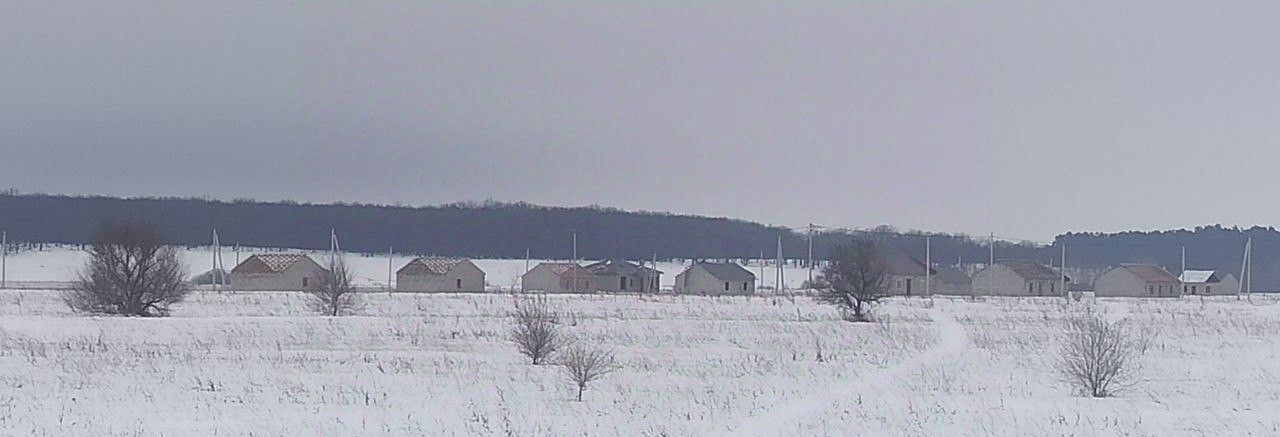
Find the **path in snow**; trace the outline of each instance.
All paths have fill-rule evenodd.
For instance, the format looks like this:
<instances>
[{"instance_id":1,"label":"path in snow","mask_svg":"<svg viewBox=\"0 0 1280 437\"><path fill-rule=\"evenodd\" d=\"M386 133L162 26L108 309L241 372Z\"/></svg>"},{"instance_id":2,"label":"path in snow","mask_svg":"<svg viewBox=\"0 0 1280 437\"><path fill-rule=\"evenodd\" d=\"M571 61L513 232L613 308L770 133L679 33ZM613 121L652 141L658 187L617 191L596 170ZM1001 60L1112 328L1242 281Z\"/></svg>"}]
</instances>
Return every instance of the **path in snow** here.
<instances>
[{"instance_id":1,"label":"path in snow","mask_svg":"<svg viewBox=\"0 0 1280 437\"><path fill-rule=\"evenodd\" d=\"M932 317L940 333L939 343L926 351L891 367L876 370L856 380L849 381L845 384L838 384L827 390L779 406L765 413L750 418L732 429L719 433L726 436L768 436L793 435L795 426L807 416L813 413L830 411L830 405L849 398L851 393L878 388L895 383L898 379L911 376L916 371L928 365L937 363L963 350L968 347L969 339L963 328L954 318L935 309Z\"/></svg>"}]
</instances>

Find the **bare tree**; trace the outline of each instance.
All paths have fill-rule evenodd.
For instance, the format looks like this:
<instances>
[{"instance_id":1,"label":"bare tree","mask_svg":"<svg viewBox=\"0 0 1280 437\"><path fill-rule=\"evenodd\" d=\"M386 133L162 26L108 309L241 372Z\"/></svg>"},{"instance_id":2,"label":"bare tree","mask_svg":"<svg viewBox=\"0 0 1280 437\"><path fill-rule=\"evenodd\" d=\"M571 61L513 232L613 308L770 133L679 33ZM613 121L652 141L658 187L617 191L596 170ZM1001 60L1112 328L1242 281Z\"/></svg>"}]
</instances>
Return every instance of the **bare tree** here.
<instances>
[{"instance_id":1,"label":"bare tree","mask_svg":"<svg viewBox=\"0 0 1280 437\"><path fill-rule=\"evenodd\" d=\"M888 276L884 261L875 243L865 240L854 240L850 244L834 247L829 262L816 282L819 286L817 298L823 302L840 306L845 313L845 320L860 322L870 321L869 316L870 306L887 297Z\"/></svg>"},{"instance_id":2,"label":"bare tree","mask_svg":"<svg viewBox=\"0 0 1280 437\"><path fill-rule=\"evenodd\" d=\"M517 347L521 353L530 359L533 366L542 364L563 345L564 340L558 324L558 317L546 300L545 296L536 295L531 297L517 298L513 315L513 326L510 335L510 339Z\"/></svg>"},{"instance_id":3,"label":"bare tree","mask_svg":"<svg viewBox=\"0 0 1280 437\"><path fill-rule=\"evenodd\" d=\"M88 250L89 258L73 288L63 295L63 299L74 311L135 316L168 316L170 306L183 300L191 290L185 280L187 271L176 250L164 244L162 234L151 224L141 221L103 223L95 233L94 241Z\"/></svg>"},{"instance_id":4,"label":"bare tree","mask_svg":"<svg viewBox=\"0 0 1280 437\"><path fill-rule=\"evenodd\" d=\"M1067 383L1084 395L1097 398L1108 397L1136 382L1139 369L1139 360L1147 351L1151 338L1135 331L1123 321L1109 321L1091 310L1067 319L1057 368Z\"/></svg>"},{"instance_id":5,"label":"bare tree","mask_svg":"<svg viewBox=\"0 0 1280 437\"><path fill-rule=\"evenodd\" d=\"M616 363L612 352L593 348L579 343L571 346L561 354L560 363L565 369L568 377L577 386L577 400L581 403L583 394L589 384L610 373L616 371L619 367Z\"/></svg>"},{"instance_id":6,"label":"bare tree","mask_svg":"<svg viewBox=\"0 0 1280 437\"><path fill-rule=\"evenodd\" d=\"M339 316L354 313L361 308L359 297L353 285L354 274L346 267L345 260L341 257L335 257L330 263L329 268L317 283L317 288L305 291L309 297L308 304L313 310L327 316Z\"/></svg>"}]
</instances>

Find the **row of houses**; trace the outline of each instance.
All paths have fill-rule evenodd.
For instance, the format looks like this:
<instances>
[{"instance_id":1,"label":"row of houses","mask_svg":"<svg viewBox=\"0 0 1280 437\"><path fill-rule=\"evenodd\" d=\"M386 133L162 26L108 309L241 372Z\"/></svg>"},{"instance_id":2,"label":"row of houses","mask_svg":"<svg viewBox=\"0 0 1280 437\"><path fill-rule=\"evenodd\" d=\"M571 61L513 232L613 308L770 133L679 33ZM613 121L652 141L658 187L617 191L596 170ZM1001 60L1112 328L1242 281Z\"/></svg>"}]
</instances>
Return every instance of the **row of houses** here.
<instances>
[{"instance_id":1,"label":"row of houses","mask_svg":"<svg viewBox=\"0 0 1280 437\"><path fill-rule=\"evenodd\" d=\"M885 267L888 278L887 290L889 295L910 296L932 294L942 295L1023 296L1064 296L1070 291L1091 291L1098 297L1178 297L1186 295L1234 295L1239 293L1239 280L1231 274L1209 270L1187 270L1177 277L1158 265L1125 264L1109 269L1095 280L1091 286L1073 283L1071 279L1057 269L1032 261L999 261L980 270L970 277L954 267L928 267L917 259L902 254L893 254L885 257Z\"/></svg>"},{"instance_id":2,"label":"row of houses","mask_svg":"<svg viewBox=\"0 0 1280 437\"><path fill-rule=\"evenodd\" d=\"M522 275L522 288L528 291L540 291L552 293L654 293L661 289L661 271L623 260L606 260L582 266L576 263L543 262ZM232 288L247 291L315 290L329 273L328 269L305 254L273 253L252 255L233 268L228 277ZM414 258L396 272L396 292L485 292L485 272L469 260L458 258ZM700 262L692 265L676 277L675 292L691 294L756 294L756 276L737 264Z\"/></svg>"},{"instance_id":3,"label":"row of houses","mask_svg":"<svg viewBox=\"0 0 1280 437\"><path fill-rule=\"evenodd\" d=\"M1082 284L1075 284L1059 270L1031 261L999 261L980 270L971 277L955 267L931 266L905 254L891 254L884 257L888 294L900 296L948 295L961 296L1063 296L1070 291L1090 289ZM627 261L614 259L588 264L549 262L539 264L520 277L523 290L559 293L655 293L661 290L662 271ZM1158 265L1125 264L1106 271L1093 282L1091 290L1098 296L1133 297L1177 297L1187 295L1233 295L1238 293L1239 283L1234 275L1208 270L1187 270L1177 277ZM230 285L239 290L311 290L319 287L328 270L305 254L274 253L253 255L235 267L229 274ZM467 258L414 258L396 272L396 290L404 292L485 292L485 272ZM675 277L673 292L680 294L719 295L752 295L756 293L757 276L736 263L696 262Z\"/></svg>"},{"instance_id":4,"label":"row of houses","mask_svg":"<svg viewBox=\"0 0 1280 437\"><path fill-rule=\"evenodd\" d=\"M232 269L228 276L230 286L238 290L257 291L315 290L330 271L306 254L274 253L252 255ZM485 288L485 273L469 260L458 258L415 258L396 272L396 290L407 292L483 292Z\"/></svg>"}]
</instances>

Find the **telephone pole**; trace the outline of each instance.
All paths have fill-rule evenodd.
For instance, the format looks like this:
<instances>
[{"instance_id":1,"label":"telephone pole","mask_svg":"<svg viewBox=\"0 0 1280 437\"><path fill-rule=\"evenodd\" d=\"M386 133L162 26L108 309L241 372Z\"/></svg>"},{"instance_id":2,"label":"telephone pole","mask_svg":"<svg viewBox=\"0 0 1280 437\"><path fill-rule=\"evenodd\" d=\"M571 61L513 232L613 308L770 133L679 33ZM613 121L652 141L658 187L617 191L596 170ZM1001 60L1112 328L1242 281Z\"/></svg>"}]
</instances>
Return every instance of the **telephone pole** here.
<instances>
[{"instance_id":1,"label":"telephone pole","mask_svg":"<svg viewBox=\"0 0 1280 437\"><path fill-rule=\"evenodd\" d=\"M1069 298L1070 295L1069 290L1068 282L1065 270L1066 266L1066 248L1064 243L1061 248L1061 258L1060 262L1061 276L1061 280L1062 292L1064 296Z\"/></svg>"},{"instance_id":2,"label":"telephone pole","mask_svg":"<svg viewBox=\"0 0 1280 437\"><path fill-rule=\"evenodd\" d=\"M572 239L573 273L573 291L576 295L578 291L578 270L580 267L578 264L577 239L576 230L572 234Z\"/></svg>"},{"instance_id":3,"label":"telephone pole","mask_svg":"<svg viewBox=\"0 0 1280 437\"><path fill-rule=\"evenodd\" d=\"M991 233L989 239L989 262L988 266L994 265L994 250L995 242L994 233Z\"/></svg>"},{"instance_id":4,"label":"telephone pole","mask_svg":"<svg viewBox=\"0 0 1280 437\"><path fill-rule=\"evenodd\" d=\"M926 296L932 297L931 290L931 278L932 280L931 272L932 270L931 265L931 237L926 236L925 240L926 244L925 276Z\"/></svg>"},{"instance_id":5,"label":"telephone pole","mask_svg":"<svg viewBox=\"0 0 1280 437\"><path fill-rule=\"evenodd\" d=\"M7 232L0 232L0 289L6 288L7 284L7 254L8 250L7 241Z\"/></svg>"},{"instance_id":6,"label":"telephone pole","mask_svg":"<svg viewBox=\"0 0 1280 437\"><path fill-rule=\"evenodd\" d=\"M389 246L388 253L388 264L387 285L387 289L388 293L392 292L393 268L393 246Z\"/></svg>"},{"instance_id":7,"label":"telephone pole","mask_svg":"<svg viewBox=\"0 0 1280 437\"><path fill-rule=\"evenodd\" d=\"M814 269L813 248L814 226L811 222L808 228L808 285L811 289L813 286L813 273Z\"/></svg>"}]
</instances>

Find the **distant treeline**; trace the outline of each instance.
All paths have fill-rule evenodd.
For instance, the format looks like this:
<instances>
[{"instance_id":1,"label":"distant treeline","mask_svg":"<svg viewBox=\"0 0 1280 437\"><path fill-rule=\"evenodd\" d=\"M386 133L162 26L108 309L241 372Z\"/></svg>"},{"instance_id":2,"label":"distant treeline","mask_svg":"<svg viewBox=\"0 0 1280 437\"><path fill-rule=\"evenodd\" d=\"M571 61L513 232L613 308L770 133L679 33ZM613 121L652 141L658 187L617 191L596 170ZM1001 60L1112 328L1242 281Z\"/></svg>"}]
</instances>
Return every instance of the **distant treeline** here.
<instances>
[{"instance_id":1,"label":"distant treeline","mask_svg":"<svg viewBox=\"0 0 1280 437\"><path fill-rule=\"evenodd\" d=\"M527 249L534 258L571 258L573 233L578 235L578 255L585 259L648 259L656 254L661 259L737 259L774 257L779 235L788 259L805 259L808 245L804 229L793 229L732 219L629 211L600 207L561 208L518 203L460 203L428 207L412 207L360 204L309 204L293 202L224 201L199 198L120 198L89 196L0 194L0 227L13 241L77 244L88 242L93 229L103 220L144 219L160 227L176 245L209 245L213 228L218 230L223 245L325 249L329 243L329 229L337 230L344 250L375 253L393 248L398 253L495 258L524 258ZM1099 268L1130 262L1157 263L1177 274L1183 245L1188 249L1188 266L1239 272L1244 240L1254 236L1254 283L1257 288L1273 288L1280 276L1280 234L1273 228L1238 229L1210 226L1188 231L1126 232L1113 234L1071 233L1058 236L1051 245L997 241L997 259L1028 259L1057 265L1062 244L1066 244L1070 267ZM933 261L938 264L985 263L989 256L986 238L930 233ZM926 234L883 227L854 233L923 259ZM822 259L833 245L852 238L848 231L818 233L814 240L815 257Z\"/></svg>"}]
</instances>

